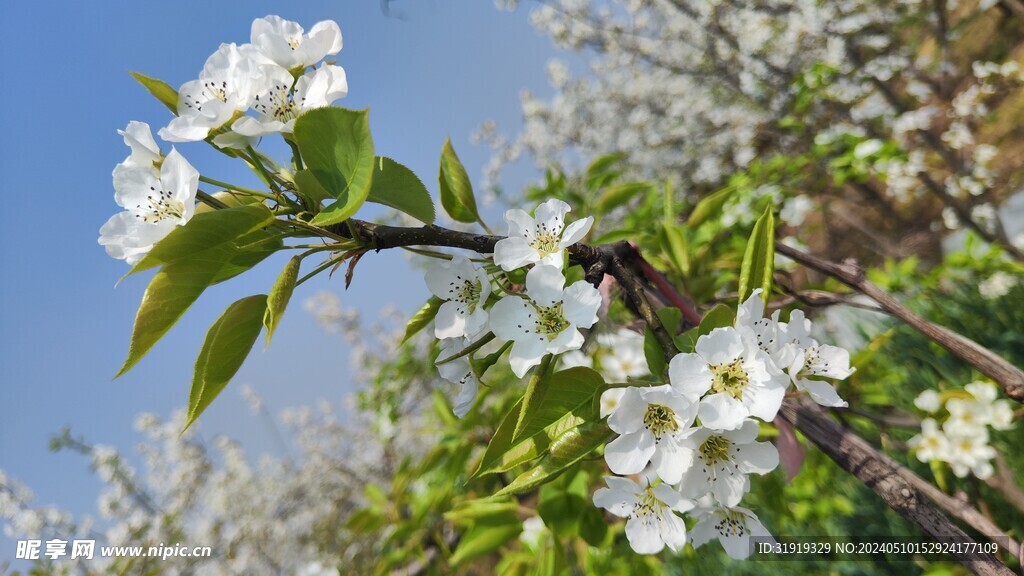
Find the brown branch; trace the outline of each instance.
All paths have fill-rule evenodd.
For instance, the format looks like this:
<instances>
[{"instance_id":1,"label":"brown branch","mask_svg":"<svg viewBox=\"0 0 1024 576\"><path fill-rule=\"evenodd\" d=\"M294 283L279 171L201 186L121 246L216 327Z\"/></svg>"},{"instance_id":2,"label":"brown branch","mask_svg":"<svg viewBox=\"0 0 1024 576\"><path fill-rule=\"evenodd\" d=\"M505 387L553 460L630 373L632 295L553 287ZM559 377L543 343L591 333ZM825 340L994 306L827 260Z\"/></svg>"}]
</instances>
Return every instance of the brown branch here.
<instances>
[{"instance_id":1,"label":"brown branch","mask_svg":"<svg viewBox=\"0 0 1024 576\"><path fill-rule=\"evenodd\" d=\"M866 278L863 269L854 262L849 260L843 263L830 262L776 241L776 251L806 266L836 279L876 301L883 309L906 323L991 378L1001 386L1008 397L1024 403L1024 372L993 352L971 340L944 327L929 321L918 315Z\"/></svg>"},{"instance_id":2,"label":"brown branch","mask_svg":"<svg viewBox=\"0 0 1024 576\"><path fill-rule=\"evenodd\" d=\"M822 410L816 406L800 405L789 399L782 406L780 414L845 470L854 475L883 499L892 509L913 522L926 533L940 543L972 543L972 538L944 515L928 498L939 498L939 505L948 505L947 510L1013 554L1018 554L1017 547L1002 531L974 509L958 501L956 505L948 501L953 499L902 467L852 432L825 416ZM1010 576L1014 573L993 555L956 550L954 555L959 562L976 574Z\"/></svg>"}]
</instances>

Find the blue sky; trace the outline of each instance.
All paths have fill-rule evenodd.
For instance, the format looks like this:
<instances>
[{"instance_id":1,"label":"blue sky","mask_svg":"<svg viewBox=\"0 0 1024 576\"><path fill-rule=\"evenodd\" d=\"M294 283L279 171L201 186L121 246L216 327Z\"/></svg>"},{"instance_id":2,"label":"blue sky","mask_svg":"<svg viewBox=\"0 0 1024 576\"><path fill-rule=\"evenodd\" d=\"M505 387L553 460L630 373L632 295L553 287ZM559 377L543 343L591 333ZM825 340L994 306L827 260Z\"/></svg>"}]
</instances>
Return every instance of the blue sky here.
<instances>
[{"instance_id":1,"label":"blue sky","mask_svg":"<svg viewBox=\"0 0 1024 576\"><path fill-rule=\"evenodd\" d=\"M400 0L392 4L405 18L386 17L375 0L283 2L217 0L200 2L3 2L0 15L8 25L1 36L0 159L6 196L0 271L0 467L35 490L37 504L54 504L77 513L93 512L99 484L81 456L46 451L49 437L65 426L93 441L130 451L141 438L132 429L136 414L150 411L165 416L186 402L194 360L208 325L236 298L268 290L284 260L273 258L242 278L209 290L157 347L127 376L111 381L125 354L134 314L147 280L135 277L113 286L127 266L108 257L96 242L99 226L116 210L109 172L129 152L115 132L131 120L147 121L156 132L170 114L127 75L135 69L177 85L195 77L206 58L222 42L246 42L251 20L273 12L309 27L318 20L335 19L341 27L345 45L337 60L347 71L351 93L339 104L356 109L369 106L376 149L410 166L436 195L437 160L443 139L449 134L472 176L479 177L490 152L470 143L470 134L484 120L493 119L510 134L519 126L518 97L524 87L546 96L545 63L556 53L549 39L529 27L526 11L500 12L487 0ZM342 291L341 280L303 285L268 351L257 348L230 387L200 421L203 436L224 432L252 446L272 446L268 425L251 416L236 387L247 382L261 394L271 412L323 398L338 401L351 390L343 340L323 333L297 302L322 288ZM387 303L411 313L428 296L420 274L399 255L383 253L362 259L351 289L340 294L344 304L358 306L369 320ZM177 147L205 175L240 184L256 184L244 169L198 143ZM531 168L519 165L503 181L512 191L536 176ZM13 556L13 548L5 545L0 560Z\"/></svg>"}]
</instances>

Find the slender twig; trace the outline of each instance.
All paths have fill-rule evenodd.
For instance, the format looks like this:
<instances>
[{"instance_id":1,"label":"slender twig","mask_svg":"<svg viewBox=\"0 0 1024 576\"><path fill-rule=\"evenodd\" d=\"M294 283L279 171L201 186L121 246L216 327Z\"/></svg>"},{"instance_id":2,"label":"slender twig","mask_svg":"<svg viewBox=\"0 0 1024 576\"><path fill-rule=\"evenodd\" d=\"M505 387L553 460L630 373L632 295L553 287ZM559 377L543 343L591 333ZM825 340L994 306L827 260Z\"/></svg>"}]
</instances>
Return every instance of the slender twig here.
<instances>
[{"instance_id":1,"label":"slender twig","mask_svg":"<svg viewBox=\"0 0 1024 576\"><path fill-rule=\"evenodd\" d=\"M806 266L836 279L876 301L883 309L906 323L991 378L1001 386L1008 397L1024 403L1024 372L981 345L949 329L929 321L915 313L879 287L867 279L862 268L853 261L849 260L842 263L834 263L793 248L781 242L776 242L776 251Z\"/></svg>"}]
</instances>

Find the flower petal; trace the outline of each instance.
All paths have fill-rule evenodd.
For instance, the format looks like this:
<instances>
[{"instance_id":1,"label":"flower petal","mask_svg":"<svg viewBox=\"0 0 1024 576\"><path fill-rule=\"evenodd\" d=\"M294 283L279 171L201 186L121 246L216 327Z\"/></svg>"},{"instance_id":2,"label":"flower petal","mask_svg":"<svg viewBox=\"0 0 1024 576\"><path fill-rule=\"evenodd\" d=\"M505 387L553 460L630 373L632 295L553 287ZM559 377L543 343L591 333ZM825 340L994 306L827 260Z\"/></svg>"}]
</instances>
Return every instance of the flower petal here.
<instances>
[{"instance_id":1,"label":"flower petal","mask_svg":"<svg viewBox=\"0 0 1024 576\"><path fill-rule=\"evenodd\" d=\"M466 335L466 322L467 310L465 304L454 301L446 301L440 307L435 318L435 337L440 338L457 338Z\"/></svg>"},{"instance_id":2,"label":"flower petal","mask_svg":"<svg viewBox=\"0 0 1024 576\"><path fill-rule=\"evenodd\" d=\"M632 549L639 554L655 554L661 551L664 547L664 543L661 536L659 528L660 523L653 518L640 516L640 517L635 516L627 520L625 531L628 540Z\"/></svg>"},{"instance_id":3,"label":"flower petal","mask_svg":"<svg viewBox=\"0 0 1024 576\"><path fill-rule=\"evenodd\" d=\"M528 370L534 366L540 364L542 358L546 351L546 344L544 339L538 337L524 340L519 340L514 343L509 356L509 362L514 374L519 378L523 378Z\"/></svg>"},{"instance_id":4,"label":"flower petal","mask_svg":"<svg viewBox=\"0 0 1024 576\"><path fill-rule=\"evenodd\" d=\"M489 325L491 330L499 339L507 341L512 340L538 339L536 332L536 314L534 306L525 299L515 296L507 296L495 303L490 310L489 317Z\"/></svg>"},{"instance_id":5,"label":"flower petal","mask_svg":"<svg viewBox=\"0 0 1024 576\"><path fill-rule=\"evenodd\" d=\"M730 430L740 427L748 414L747 408L740 402L727 393L716 393L701 399L698 415L703 426L716 430Z\"/></svg>"},{"instance_id":6,"label":"flower petal","mask_svg":"<svg viewBox=\"0 0 1024 576\"><path fill-rule=\"evenodd\" d=\"M574 221L563 230L561 239L559 243L559 248L565 248L583 239L590 230L595 220L591 215L583 219Z\"/></svg>"},{"instance_id":7,"label":"flower petal","mask_svg":"<svg viewBox=\"0 0 1024 576\"><path fill-rule=\"evenodd\" d=\"M605 452L605 460L612 472L623 475L640 473L647 465L655 451L655 443L653 435L645 430L621 435L606 445Z\"/></svg>"},{"instance_id":8,"label":"flower petal","mask_svg":"<svg viewBox=\"0 0 1024 576\"><path fill-rule=\"evenodd\" d=\"M563 296L563 310L565 318L574 325L584 328L589 328L597 322L597 312L602 302L600 292L587 282L582 280L574 283L565 289Z\"/></svg>"},{"instance_id":9,"label":"flower petal","mask_svg":"<svg viewBox=\"0 0 1024 576\"><path fill-rule=\"evenodd\" d=\"M673 388L691 402L697 402L699 398L712 388L713 375L704 359L697 354L687 353L680 353L673 357L669 364L669 379Z\"/></svg>"},{"instance_id":10,"label":"flower petal","mask_svg":"<svg viewBox=\"0 0 1024 576\"><path fill-rule=\"evenodd\" d=\"M528 241L519 237L509 237L498 241L495 245L493 257L495 264L499 266L506 271L511 271L540 260L540 256L536 250L530 246Z\"/></svg>"},{"instance_id":11,"label":"flower petal","mask_svg":"<svg viewBox=\"0 0 1024 576\"><path fill-rule=\"evenodd\" d=\"M732 363L744 353L744 346L739 333L736 329L729 327L723 327L712 330L709 334L699 337L694 350L710 365L723 365Z\"/></svg>"},{"instance_id":12,"label":"flower petal","mask_svg":"<svg viewBox=\"0 0 1024 576\"><path fill-rule=\"evenodd\" d=\"M570 206L562 200L553 198L546 201L538 206L534 212L535 216L536 227L539 231L543 231L557 236L561 234L563 230L565 221L565 214L571 210Z\"/></svg>"},{"instance_id":13,"label":"flower petal","mask_svg":"<svg viewBox=\"0 0 1024 576\"><path fill-rule=\"evenodd\" d=\"M543 264L538 264L527 273L525 282L528 296L541 306L550 306L562 299L565 280L560 268Z\"/></svg>"}]
</instances>

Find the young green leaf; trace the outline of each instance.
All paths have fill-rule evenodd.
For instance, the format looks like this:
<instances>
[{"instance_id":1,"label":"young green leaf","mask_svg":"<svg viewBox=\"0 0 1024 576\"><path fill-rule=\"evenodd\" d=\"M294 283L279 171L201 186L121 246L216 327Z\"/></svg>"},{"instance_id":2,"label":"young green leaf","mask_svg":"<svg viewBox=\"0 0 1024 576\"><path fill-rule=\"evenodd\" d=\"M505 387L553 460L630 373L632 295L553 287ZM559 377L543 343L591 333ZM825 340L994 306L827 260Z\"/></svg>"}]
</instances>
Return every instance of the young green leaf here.
<instances>
[{"instance_id":1,"label":"young green leaf","mask_svg":"<svg viewBox=\"0 0 1024 576\"><path fill-rule=\"evenodd\" d=\"M695 349L697 339L701 336L708 334L715 328L733 326L735 319L735 312L729 306L719 303L704 315L699 325L681 334L674 337L674 341L676 348L682 352L692 353Z\"/></svg>"},{"instance_id":2,"label":"young green leaf","mask_svg":"<svg viewBox=\"0 0 1024 576\"><path fill-rule=\"evenodd\" d=\"M707 196L700 200L688 218L687 225L690 229L694 229L698 227L710 218L718 214L729 197L737 190L731 186L717 191Z\"/></svg>"},{"instance_id":3,"label":"young green leaf","mask_svg":"<svg viewBox=\"0 0 1024 576\"><path fill-rule=\"evenodd\" d=\"M141 84L155 97L176 115L178 114L178 92L168 84L158 79L149 77L137 72L129 71L130 75Z\"/></svg>"},{"instance_id":4,"label":"young green leaf","mask_svg":"<svg viewBox=\"0 0 1024 576\"><path fill-rule=\"evenodd\" d=\"M664 351L653 332L649 327L645 327L644 332L644 355L650 371L652 375L659 376L663 375L667 365Z\"/></svg>"},{"instance_id":5,"label":"young green leaf","mask_svg":"<svg viewBox=\"0 0 1024 576\"><path fill-rule=\"evenodd\" d=\"M520 414L521 401L516 403L497 428L481 460L474 477L486 474L506 471L522 463L543 455L552 442L570 429L589 421L598 420L598 396L603 390L604 379L594 370L583 367L575 367L552 374L548 377L543 389L547 392L542 398L536 399L532 412L522 432L513 439L513 433Z\"/></svg>"},{"instance_id":6,"label":"young green leaf","mask_svg":"<svg viewBox=\"0 0 1024 576\"><path fill-rule=\"evenodd\" d=\"M298 255L291 258L280 274L272 287L267 300L267 305L263 323L267 330L266 339L266 345L269 346L272 336L282 317L294 290L301 264L301 259Z\"/></svg>"},{"instance_id":7,"label":"young green leaf","mask_svg":"<svg viewBox=\"0 0 1024 576\"><path fill-rule=\"evenodd\" d=\"M770 295L774 270L774 218L772 210L772 206L768 206L763 214L756 222L747 244L741 266L739 281L739 301L743 302L748 298L754 289L759 287L763 289L762 297L766 304Z\"/></svg>"},{"instance_id":8,"label":"young green leaf","mask_svg":"<svg viewBox=\"0 0 1024 576\"><path fill-rule=\"evenodd\" d=\"M237 249L229 244L203 251L192 258L175 261L164 266L150 281L137 312L127 358L115 377L119 377L131 369L176 322L199 296L219 275L237 253Z\"/></svg>"},{"instance_id":9,"label":"young green leaf","mask_svg":"<svg viewBox=\"0 0 1024 576\"><path fill-rule=\"evenodd\" d=\"M294 136L306 167L306 176L296 178L300 190L305 196L312 185L308 176L313 177L320 188L336 200L312 219L311 224L320 226L338 223L352 216L363 204L370 192L374 169L374 147L369 127L368 110L356 111L335 107L327 107L307 111L295 121Z\"/></svg>"},{"instance_id":10,"label":"young green leaf","mask_svg":"<svg viewBox=\"0 0 1024 576\"><path fill-rule=\"evenodd\" d=\"M646 194L652 189L652 185L647 182L629 182L607 188L598 198L596 202L596 207L599 212L607 212L627 203L637 195Z\"/></svg>"},{"instance_id":11,"label":"young green leaf","mask_svg":"<svg viewBox=\"0 0 1024 576\"><path fill-rule=\"evenodd\" d=\"M427 189L420 179L407 167L387 157L377 157L368 201L386 205L406 213L427 224L434 223L435 214L433 202Z\"/></svg>"},{"instance_id":12,"label":"young green leaf","mask_svg":"<svg viewBox=\"0 0 1024 576\"><path fill-rule=\"evenodd\" d=\"M517 494L529 491L551 480L590 454L600 446L606 443L613 434L603 421L585 424L569 430L551 444L548 452L535 467L521 474L509 484L494 495L498 496Z\"/></svg>"},{"instance_id":13,"label":"young green leaf","mask_svg":"<svg viewBox=\"0 0 1024 576\"><path fill-rule=\"evenodd\" d=\"M262 328L262 322L267 305L267 295L257 295L244 298L231 304L211 327L207 334L196 362L194 376L189 397L188 416L185 429L189 427L219 394L238 370L251 349Z\"/></svg>"},{"instance_id":14,"label":"young green leaf","mask_svg":"<svg viewBox=\"0 0 1024 576\"><path fill-rule=\"evenodd\" d=\"M410 338L421 330L433 320L444 301L435 296L431 296L424 304L409 320L406 325L405 333L401 342L402 345Z\"/></svg>"},{"instance_id":15,"label":"young green leaf","mask_svg":"<svg viewBox=\"0 0 1024 576\"><path fill-rule=\"evenodd\" d=\"M177 227L155 245L146 256L133 267L126 276L148 269L186 259L190 259L202 252L223 245L244 235L268 226L274 219L273 213L264 205L260 203L198 213L184 226Z\"/></svg>"},{"instance_id":16,"label":"young green leaf","mask_svg":"<svg viewBox=\"0 0 1024 576\"><path fill-rule=\"evenodd\" d=\"M496 550L507 542L518 536L522 531L523 524L513 512L485 518L475 524L461 539L456 550L448 561L449 566L455 567Z\"/></svg>"},{"instance_id":17,"label":"young green leaf","mask_svg":"<svg viewBox=\"0 0 1024 576\"><path fill-rule=\"evenodd\" d=\"M439 181L441 203L445 210L454 220L466 223L479 222L481 219L478 213L471 182L465 169L452 146L450 137L444 143L440 160Z\"/></svg>"},{"instance_id":18,"label":"young green leaf","mask_svg":"<svg viewBox=\"0 0 1024 576\"><path fill-rule=\"evenodd\" d=\"M662 249L675 269L684 276L688 275L690 270L690 260L687 241L685 234L681 228L673 225L665 225L659 229L659 237Z\"/></svg>"}]
</instances>

